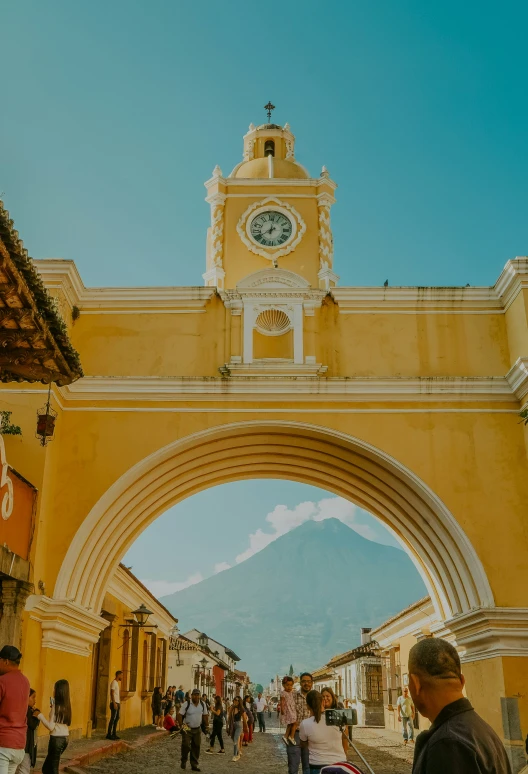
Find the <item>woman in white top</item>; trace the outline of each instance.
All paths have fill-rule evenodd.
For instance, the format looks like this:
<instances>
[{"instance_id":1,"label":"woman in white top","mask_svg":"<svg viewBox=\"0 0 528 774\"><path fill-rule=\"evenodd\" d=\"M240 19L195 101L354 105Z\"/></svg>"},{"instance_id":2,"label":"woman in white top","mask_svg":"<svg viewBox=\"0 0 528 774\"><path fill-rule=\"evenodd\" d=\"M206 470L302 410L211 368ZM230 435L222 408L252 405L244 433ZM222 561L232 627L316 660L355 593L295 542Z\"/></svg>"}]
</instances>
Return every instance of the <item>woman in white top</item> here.
<instances>
[{"instance_id":1,"label":"woman in white top","mask_svg":"<svg viewBox=\"0 0 528 774\"><path fill-rule=\"evenodd\" d=\"M50 731L50 735L47 755L42 768L42 774L59 774L59 767L61 755L68 745L69 737L69 726L71 722L71 708L69 686L68 681L63 679L56 682L54 688L54 694L50 701L50 710L49 721L41 712L38 717L44 726Z\"/></svg>"},{"instance_id":2,"label":"woman in white top","mask_svg":"<svg viewBox=\"0 0 528 774\"><path fill-rule=\"evenodd\" d=\"M337 726L326 725L325 714L321 695L318 691L312 690L306 695L306 703L311 713L310 717L301 722L299 730L301 747L308 747L310 768L310 774L319 774L321 768L345 761L348 748L348 740Z\"/></svg>"}]
</instances>

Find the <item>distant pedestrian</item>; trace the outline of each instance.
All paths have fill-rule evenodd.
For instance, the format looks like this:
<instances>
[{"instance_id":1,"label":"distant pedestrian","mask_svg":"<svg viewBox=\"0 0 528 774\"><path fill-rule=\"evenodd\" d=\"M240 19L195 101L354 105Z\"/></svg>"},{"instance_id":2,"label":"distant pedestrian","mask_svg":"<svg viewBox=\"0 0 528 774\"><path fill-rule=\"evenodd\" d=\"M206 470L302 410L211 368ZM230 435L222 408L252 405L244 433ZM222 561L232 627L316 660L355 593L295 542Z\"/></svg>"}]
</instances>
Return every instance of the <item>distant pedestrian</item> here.
<instances>
[{"instance_id":1,"label":"distant pedestrian","mask_svg":"<svg viewBox=\"0 0 528 774\"><path fill-rule=\"evenodd\" d=\"M38 716L41 711L35 708L36 700L36 691L30 688L30 693L28 701L28 706L26 719L27 721L27 727L25 753L24 758L16 770L16 774L30 774L30 769L35 766L37 755L37 749L36 730L40 723Z\"/></svg>"},{"instance_id":2,"label":"distant pedestrian","mask_svg":"<svg viewBox=\"0 0 528 774\"><path fill-rule=\"evenodd\" d=\"M229 734L233 740L233 762L240 760L241 754L241 744L244 733L247 727L247 720L246 711L242 700L240 696L235 696L230 709L229 722Z\"/></svg>"},{"instance_id":3,"label":"distant pedestrian","mask_svg":"<svg viewBox=\"0 0 528 774\"><path fill-rule=\"evenodd\" d=\"M221 697L217 695L215 698L215 703L211 710L212 716L212 730L209 747L206 751L206 753L210 754L214 753L214 745L217 737L220 745L219 753L224 755L225 751L222 733L224 723L224 719L223 715L224 711Z\"/></svg>"},{"instance_id":4,"label":"distant pedestrian","mask_svg":"<svg viewBox=\"0 0 528 774\"><path fill-rule=\"evenodd\" d=\"M117 731L117 727L120 716L120 686L123 674L121 670L120 670L115 673L115 677L110 686L110 710L111 714L106 739L118 740Z\"/></svg>"},{"instance_id":5,"label":"distant pedestrian","mask_svg":"<svg viewBox=\"0 0 528 774\"><path fill-rule=\"evenodd\" d=\"M181 705L185 699L185 694L183 689L183 685L180 685L175 695L176 701L178 701Z\"/></svg>"},{"instance_id":6,"label":"distant pedestrian","mask_svg":"<svg viewBox=\"0 0 528 774\"><path fill-rule=\"evenodd\" d=\"M304 747L301 750L300 743L299 730L296 731L295 738L296 745L288 745L287 749L288 765L288 774L298 774L299 767L301 764L303 774L309 774L310 769L308 749ZM300 691L294 694L295 699L296 717L297 727L305 719L310 717L310 710L307 705L306 698L308 694L313 688L313 678L311 674L305 672L300 675Z\"/></svg>"},{"instance_id":7,"label":"distant pedestrian","mask_svg":"<svg viewBox=\"0 0 528 774\"><path fill-rule=\"evenodd\" d=\"M413 722L415 715L415 707L409 694L409 690L406 685L403 689L403 695L398 697L397 702L398 721L402 723L402 733L405 746L409 739L412 743L414 740L414 729Z\"/></svg>"},{"instance_id":8,"label":"distant pedestrian","mask_svg":"<svg viewBox=\"0 0 528 774\"><path fill-rule=\"evenodd\" d=\"M465 679L461 671L460 658L455 648L448 642L439 638L427 638L420 641L411 648L408 662L410 695L418 711L432 722L431 727L417 736L414 753L413 774L436 774L441 771L450 774L511 774L511 769L505 749L495 731L476 713L468 699L463 694Z\"/></svg>"},{"instance_id":9,"label":"distant pedestrian","mask_svg":"<svg viewBox=\"0 0 528 774\"><path fill-rule=\"evenodd\" d=\"M286 727L285 733L282 738L287 745L296 745L295 734L298 728L297 719L297 712L295 703L294 684L293 677L288 675L284 677L282 681L283 689L281 693L280 707L281 715L281 721Z\"/></svg>"},{"instance_id":10,"label":"distant pedestrian","mask_svg":"<svg viewBox=\"0 0 528 774\"><path fill-rule=\"evenodd\" d=\"M260 691L257 696L256 705L256 710L259 727L259 732L266 732L265 717L265 711L267 707L267 702Z\"/></svg>"},{"instance_id":11,"label":"distant pedestrian","mask_svg":"<svg viewBox=\"0 0 528 774\"><path fill-rule=\"evenodd\" d=\"M187 701L182 704L178 718L182 733L181 762L181 768L185 769L190 755L191 769L194 771L200 771L199 766L198 768L201 743L201 736L202 726L205 733L208 733L209 716L206 705L201 699L199 688L194 688L191 694L191 700Z\"/></svg>"},{"instance_id":12,"label":"distant pedestrian","mask_svg":"<svg viewBox=\"0 0 528 774\"><path fill-rule=\"evenodd\" d=\"M157 730L163 730L162 703L162 694L160 686L155 686L151 701L152 712L153 718L153 724Z\"/></svg>"},{"instance_id":13,"label":"distant pedestrian","mask_svg":"<svg viewBox=\"0 0 528 774\"><path fill-rule=\"evenodd\" d=\"M69 728L72 718L69 683L64 678L55 682L53 696L50 700L50 707L49 720L41 712L37 717L50 732L47 755L42 767L42 774L59 774L59 768L61 756L69 744Z\"/></svg>"},{"instance_id":14,"label":"distant pedestrian","mask_svg":"<svg viewBox=\"0 0 528 774\"><path fill-rule=\"evenodd\" d=\"M250 695L246 695L244 698L244 706L246 713L246 719L247 727L244 731L243 740L243 746L247 746L253 742L253 734L255 719L253 714L252 705L252 699Z\"/></svg>"},{"instance_id":15,"label":"distant pedestrian","mask_svg":"<svg viewBox=\"0 0 528 774\"><path fill-rule=\"evenodd\" d=\"M5 645L0 651L0 774L14 774L17 767L24 760L26 743L28 702L30 691L29 682L20 670L21 653L15 646Z\"/></svg>"}]
</instances>

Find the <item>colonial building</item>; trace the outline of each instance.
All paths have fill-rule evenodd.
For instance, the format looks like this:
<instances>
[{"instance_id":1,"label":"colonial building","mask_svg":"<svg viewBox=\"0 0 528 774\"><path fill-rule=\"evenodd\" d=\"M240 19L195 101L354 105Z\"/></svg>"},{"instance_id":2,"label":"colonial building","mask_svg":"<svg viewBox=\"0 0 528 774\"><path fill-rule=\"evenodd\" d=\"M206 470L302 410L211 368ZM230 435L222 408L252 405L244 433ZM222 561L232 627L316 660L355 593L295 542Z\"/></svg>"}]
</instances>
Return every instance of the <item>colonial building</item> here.
<instances>
[{"instance_id":1,"label":"colonial building","mask_svg":"<svg viewBox=\"0 0 528 774\"><path fill-rule=\"evenodd\" d=\"M372 640L369 628L362 628L361 633L361 645L344 653L335 656L327 662L325 666L314 673L314 686L320 691L323 687L331 687L338 698L344 705L354 707L357 712L358 724L364 726L383 726L382 665L378 643Z\"/></svg>"},{"instance_id":2,"label":"colonial building","mask_svg":"<svg viewBox=\"0 0 528 774\"><path fill-rule=\"evenodd\" d=\"M234 673L235 665L240 659L232 650L197 629L192 629L174 640L169 657L169 671L172 679L177 679L177 685L183 684L185 690L196 687L209 696L219 695L225 698L231 698L235 695L238 683Z\"/></svg>"},{"instance_id":3,"label":"colonial building","mask_svg":"<svg viewBox=\"0 0 528 774\"><path fill-rule=\"evenodd\" d=\"M90 697L90 727L99 731L106 730L109 719L110 684L118 670L122 670L120 729L152 723L151 701L154 688L159 686L164 692L169 682L168 658L170 635L178 621L122 563L111 579L103 601L101 614L108 624L102 631L92 653L92 673Z\"/></svg>"},{"instance_id":4,"label":"colonial building","mask_svg":"<svg viewBox=\"0 0 528 774\"><path fill-rule=\"evenodd\" d=\"M404 688L408 683L408 658L411 647L419 640L429 636L437 629L439 623L430 597L426 597L413 604L394 616L372 631L371 635L379 644L382 662L384 726L394 730L399 729L396 703ZM414 725L416 729L422 730L429 727L430 723L416 712Z\"/></svg>"},{"instance_id":5,"label":"colonial building","mask_svg":"<svg viewBox=\"0 0 528 774\"><path fill-rule=\"evenodd\" d=\"M528 258L510 259L490 287L339 287L336 271L330 215L337 187L326 168L314 176L302 165L291 127L268 123L250 127L243 140L243 158L228 175L217 167L205 185L211 214L203 287L147 288L86 288L73 261L45 260L34 264L55 300L73 346L81 355L85 376L72 382L79 369L63 345L65 379L52 385L50 399L57 414L54 442L43 448L34 438L35 414L48 397L40 383L1 383L0 395L23 432L22 442L5 437L7 461L38 490L35 519L39 526L30 548L30 580L36 592L28 597L23 627L24 668L39 695L49 695L56 678L67 677L75 684L73 727L85 734L91 717L90 686L93 649L105 627L104 600L122 558L136 538L162 511L206 488L241 479L284 478L319 486L365 507L391 527L421 573L438 620L434 633L452 637L462 652L469 699L504 739L514 770L520 768L522 737L528 732L528 644L526 504L528 500L528 429L518 419L528 397ZM345 237L340 262L362 260L350 253ZM175 200L189 191L175 189Z\"/></svg>"}]
</instances>

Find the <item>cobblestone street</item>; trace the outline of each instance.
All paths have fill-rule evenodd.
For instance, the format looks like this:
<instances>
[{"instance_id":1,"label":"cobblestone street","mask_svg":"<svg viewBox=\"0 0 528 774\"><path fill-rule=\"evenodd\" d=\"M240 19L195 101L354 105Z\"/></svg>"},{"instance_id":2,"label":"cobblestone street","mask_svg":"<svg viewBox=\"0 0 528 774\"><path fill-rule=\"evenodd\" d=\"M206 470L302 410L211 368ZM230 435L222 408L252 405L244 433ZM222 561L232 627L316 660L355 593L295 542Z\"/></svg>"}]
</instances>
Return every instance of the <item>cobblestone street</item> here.
<instances>
[{"instance_id":1,"label":"cobblestone street","mask_svg":"<svg viewBox=\"0 0 528 774\"><path fill-rule=\"evenodd\" d=\"M242 759L236 763L232 762L232 752L230 740L226 739L226 754L205 755L206 744L204 736L200 760L200 769L205 774L231 774L238 769L247 774L287 774L286 752L277 728L271 728L267 734L256 733L253 744L243 749ZM152 744L136 750L110 757L82 770L92 774L174 774L174 770L179 770L181 740L179 735L173 738L165 737ZM376 774L410 774L413 752L412 747L405 748L396 733L382 729L354 729L354 742ZM353 750L348 758L369 774ZM186 770L190 771L189 763Z\"/></svg>"}]
</instances>

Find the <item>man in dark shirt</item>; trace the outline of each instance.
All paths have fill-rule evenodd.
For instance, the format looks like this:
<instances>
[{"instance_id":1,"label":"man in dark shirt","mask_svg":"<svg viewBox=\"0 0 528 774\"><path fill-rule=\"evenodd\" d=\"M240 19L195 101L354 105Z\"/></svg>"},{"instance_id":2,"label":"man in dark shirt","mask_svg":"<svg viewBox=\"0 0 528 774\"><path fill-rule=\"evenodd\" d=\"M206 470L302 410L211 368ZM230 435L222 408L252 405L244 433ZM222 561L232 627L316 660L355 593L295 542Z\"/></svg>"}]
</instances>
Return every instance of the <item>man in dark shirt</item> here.
<instances>
[{"instance_id":1,"label":"man in dark shirt","mask_svg":"<svg viewBox=\"0 0 528 774\"><path fill-rule=\"evenodd\" d=\"M409 686L412 699L419 712L431 721L432 726L417 737L414 751L413 774L502 774L511 774L511 768L503 745L495 732L475 711L463 693L465 681L456 649L447 641L437 638L427 638L417 643L411 650L409 656Z\"/></svg>"}]
</instances>

